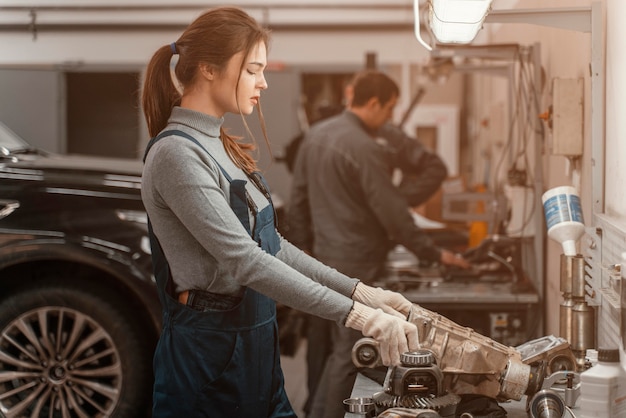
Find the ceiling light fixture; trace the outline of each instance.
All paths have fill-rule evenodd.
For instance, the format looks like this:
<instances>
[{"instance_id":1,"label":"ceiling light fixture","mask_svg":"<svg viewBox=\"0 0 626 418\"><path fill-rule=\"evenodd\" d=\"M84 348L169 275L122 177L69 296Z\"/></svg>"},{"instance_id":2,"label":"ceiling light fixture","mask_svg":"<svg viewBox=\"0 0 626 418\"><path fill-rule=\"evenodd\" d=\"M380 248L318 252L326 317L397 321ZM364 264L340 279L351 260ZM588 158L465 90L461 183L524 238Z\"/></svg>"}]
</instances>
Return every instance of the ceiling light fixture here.
<instances>
[{"instance_id":1,"label":"ceiling light fixture","mask_svg":"<svg viewBox=\"0 0 626 418\"><path fill-rule=\"evenodd\" d=\"M429 0L428 13L428 23L433 34L439 43L448 44L467 44L473 41L479 31L482 27L483 23L491 8L492 0ZM420 16L415 16L417 21Z\"/></svg>"}]
</instances>

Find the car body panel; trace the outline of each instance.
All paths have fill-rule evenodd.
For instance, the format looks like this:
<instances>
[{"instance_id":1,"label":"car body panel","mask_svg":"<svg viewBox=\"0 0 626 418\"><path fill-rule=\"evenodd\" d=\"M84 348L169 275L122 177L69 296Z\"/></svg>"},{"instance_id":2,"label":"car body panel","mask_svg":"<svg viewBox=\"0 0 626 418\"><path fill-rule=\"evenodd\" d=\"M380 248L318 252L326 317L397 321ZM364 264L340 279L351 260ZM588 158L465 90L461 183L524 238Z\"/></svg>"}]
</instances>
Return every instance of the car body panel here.
<instances>
[{"instance_id":1,"label":"car body panel","mask_svg":"<svg viewBox=\"0 0 626 418\"><path fill-rule=\"evenodd\" d=\"M81 311L73 310L88 319L92 313L102 319L103 335L114 335L116 331L102 315L103 307L110 306L116 318L122 315L129 341L141 341L141 344L116 347L124 359L142 359L143 369L150 368L152 351L159 334L162 314L153 275L146 215L140 195L142 165L141 161L83 156L67 156L48 153L33 148L0 123L0 311L5 313L0 322L18 338L21 322L28 313L12 306L28 306L30 295L36 295L41 320L55 321L60 295L74 301L76 310L81 304L75 295L91 291L99 306ZM19 407L10 400L11 395L34 385L59 385L48 381L45 372L41 377L22 382L5 378L0 390L0 409L17 411ZM120 409L135 408L133 399L142 404L136 408L145 408L152 389L150 382L135 374L132 391L143 393L131 396L120 394ZM13 361L12 342L0 335L0 376L10 373L28 376L14 364L28 364ZM31 341L45 340L45 333ZM110 338L109 342L122 341L118 337ZM29 346L28 339L23 341L24 347ZM95 331L99 324L93 321Z\"/></svg>"}]
</instances>

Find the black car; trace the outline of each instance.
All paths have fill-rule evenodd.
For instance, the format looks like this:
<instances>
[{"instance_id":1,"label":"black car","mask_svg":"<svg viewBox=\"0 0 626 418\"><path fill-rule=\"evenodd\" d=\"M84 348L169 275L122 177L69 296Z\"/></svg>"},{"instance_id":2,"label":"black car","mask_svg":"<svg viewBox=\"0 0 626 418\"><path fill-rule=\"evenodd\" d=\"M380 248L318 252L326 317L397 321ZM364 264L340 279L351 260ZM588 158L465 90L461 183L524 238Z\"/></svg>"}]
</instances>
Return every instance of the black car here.
<instances>
[{"instance_id":1,"label":"black car","mask_svg":"<svg viewBox=\"0 0 626 418\"><path fill-rule=\"evenodd\" d=\"M0 123L0 417L149 417L152 385L152 354L157 340L161 314L152 271L146 216L140 196L140 161L54 155L34 149L6 127Z\"/></svg>"}]
</instances>

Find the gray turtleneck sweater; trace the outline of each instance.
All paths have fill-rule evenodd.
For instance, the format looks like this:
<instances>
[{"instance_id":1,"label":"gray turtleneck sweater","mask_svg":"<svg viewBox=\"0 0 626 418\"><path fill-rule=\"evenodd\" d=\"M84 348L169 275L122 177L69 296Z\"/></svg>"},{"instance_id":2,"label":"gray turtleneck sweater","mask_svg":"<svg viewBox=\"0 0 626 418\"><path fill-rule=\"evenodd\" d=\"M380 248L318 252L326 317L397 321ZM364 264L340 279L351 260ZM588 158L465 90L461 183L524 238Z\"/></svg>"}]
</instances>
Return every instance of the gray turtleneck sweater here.
<instances>
[{"instance_id":1,"label":"gray turtleneck sweater","mask_svg":"<svg viewBox=\"0 0 626 418\"><path fill-rule=\"evenodd\" d=\"M229 183L213 159L201 148L188 139L177 136L168 136L157 142L148 153L142 175L142 198L153 228L168 261L177 292L192 289L200 289L222 294L241 295L245 286L249 287L289 307L343 324L352 306L350 297L358 280L346 276L312 258L280 236L280 250L275 257L264 252L250 236L235 215L229 204ZM234 164L227 154L219 137L219 130L224 120L177 106L172 112L166 130L178 129L191 135L206 149L233 179L247 180L245 173ZM261 192L249 180L246 189L260 210L269 204Z\"/></svg>"}]
</instances>

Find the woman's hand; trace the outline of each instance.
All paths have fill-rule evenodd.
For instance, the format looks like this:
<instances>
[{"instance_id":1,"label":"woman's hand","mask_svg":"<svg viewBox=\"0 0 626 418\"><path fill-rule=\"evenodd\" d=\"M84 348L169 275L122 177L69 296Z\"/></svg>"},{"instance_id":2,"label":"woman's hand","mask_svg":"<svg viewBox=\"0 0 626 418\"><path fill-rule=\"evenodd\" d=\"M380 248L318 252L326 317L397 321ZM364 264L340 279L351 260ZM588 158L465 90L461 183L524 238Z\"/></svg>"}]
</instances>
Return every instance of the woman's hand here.
<instances>
[{"instance_id":1,"label":"woman's hand","mask_svg":"<svg viewBox=\"0 0 626 418\"><path fill-rule=\"evenodd\" d=\"M374 309L356 301L347 318L345 326L362 332L363 335L371 337L379 343L379 352L382 362L386 366L392 366L400 364L401 355L409 351L412 351L420 348L418 329L416 325L403 319L388 314L379 309Z\"/></svg>"},{"instance_id":2,"label":"woman's hand","mask_svg":"<svg viewBox=\"0 0 626 418\"><path fill-rule=\"evenodd\" d=\"M411 310L413 304L402 295L399 293L379 288L375 288L367 285L360 281L356 286L352 299L373 308L379 308L389 314L405 319L407 318Z\"/></svg>"}]
</instances>

